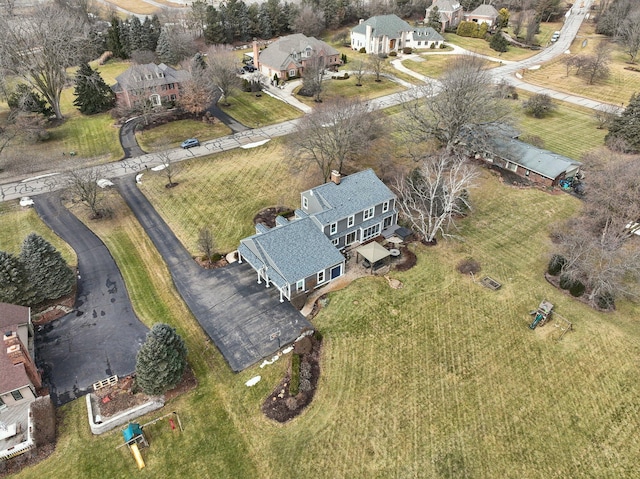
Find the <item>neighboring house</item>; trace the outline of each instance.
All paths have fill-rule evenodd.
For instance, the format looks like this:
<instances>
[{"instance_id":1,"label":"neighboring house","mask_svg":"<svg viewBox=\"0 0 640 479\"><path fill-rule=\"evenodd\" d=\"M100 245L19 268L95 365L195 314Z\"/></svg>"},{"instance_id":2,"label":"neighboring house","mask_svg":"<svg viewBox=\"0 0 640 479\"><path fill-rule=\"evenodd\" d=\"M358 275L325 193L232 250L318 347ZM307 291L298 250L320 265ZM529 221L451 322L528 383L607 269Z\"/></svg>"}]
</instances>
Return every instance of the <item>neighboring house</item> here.
<instances>
[{"instance_id":1,"label":"neighboring house","mask_svg":"<svg viewBox=\"0 0 640 479\"><path fill-rule=\"evenodd\" d=\"M190 72L183 70L177 70L163 63L159 64L150 63L132 66L116 78L116 84L110 87L116 95L118 104L130 108L141 102L149 101L154 106L169 105L180 98L181 84L191 78Z\"/></svg>"},{"instance_id":2,"label":"neighboring house","mask_svg":"<svg viewBox=\"0 0 640 479\"><path fill-rule=\"evenodd\" d=\"M465 21L472 21L480 24L487 23L490 28L496 25L499 14L493 5L485 4L481 4L476 9L469 13L465 13L464 16Z\"/></svg>"},{"instance_id":3,"label":"neighboring house","mask_svg":"<svg viewBox=\"0 0 640 479\"><path fill-rule=\"evenodd\" d=\"M433 4L426 8L425 18L428 18L431 11L434 7L437 7L439 12L442 25L442 31L447 29L454 28L463 20L463 9L458 0L433 0Z\"/></svg>"},{"instance_id":4,"label":"neighboring house","mask_svg":"<svg viewBox=\"0 0 640 479\"><path fill-rule=\"evenodd\" d=\"M342 64L339 51L322 41L302 34L294 34L279 38L260 52L257 42L253 42L253 62L258 71L271 80L276 74L280 80L301 77L305 67L312 57L318 57L322 60L325 69L334 70Z\"/></svg>"},{"instance_id":5,"label":"neighboring house","mask_svg":"<svg viewBox=\"0 0 640 479\"><path fill-rule=\"evenodd\" d=\"M342 178L339 173L333 171L331 181L301 193L301 209L296 210L295 218L290 221L279 216L273 229L260 224L256 224L256 234L242 240L238 249L239 260L248 262L257 273L259 284L264 280L267 287L272 284L279 288L281 301L305 294L343 275L345 271L345 259L340 250L351 245L363 243L382 234L391 235L397 227L396 195L380 181L372 170L368 169Z\"/></svg>"},{"instance_id":6,"label":"neighboring house","mask_svg":"<svg viewBox=\"0 0 640 479\"><path fill-rule=\"evenodd\" d=\"M0 460L25 452L33 447L33 441L31 436L30 405L37 397L36 388L41 387L41 378L34 361L34 332L31 320L29 308L0 302L0 330L2 334L2 342L0 348Z\"/></svg>"},{"instance_id":7,"label":"neighboring house","mask_svg":"<svg viewBox=\"0 0 640 479\"><path fill-rule=\"evenodd\" d=\"M488 163L512 172L533 182L547 186L555 186L563 179L570 179L575 177L579 174L582 163L547 150L541 149L516 139L498 135L491 138L484 154L477 154L475 158L480 158Z\"/></svg>"},{"instance_id":8,"label":"neighboring house","mask_svg":"<svg viewBox=\"0 0 640 479\"><path fill-rule=\"evenodd\" d=\"M351 48L357 51L364 47L367 54L388 54L393 51L400 51L403 47L422 48L438 48L445 39L431 27L414 28L395 14L373 16L365 21L361 19L359 24L351 30Z\"/></svg>"}]
</instances>

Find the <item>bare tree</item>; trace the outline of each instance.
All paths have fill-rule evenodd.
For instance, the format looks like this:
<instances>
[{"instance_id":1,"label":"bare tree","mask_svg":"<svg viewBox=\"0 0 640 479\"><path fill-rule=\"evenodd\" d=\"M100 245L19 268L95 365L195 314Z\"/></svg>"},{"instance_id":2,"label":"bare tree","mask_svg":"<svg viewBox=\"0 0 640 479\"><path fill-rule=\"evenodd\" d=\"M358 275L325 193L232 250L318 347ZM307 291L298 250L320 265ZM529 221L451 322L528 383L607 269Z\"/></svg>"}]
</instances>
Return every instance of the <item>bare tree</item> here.
<instances>
[{"instance_id":1,"label":"bare tree","mask_svg":"<svg viewBox=\"0 0 640 479\"><path fill-rule=\"evenodd\" d=\"M216 93L220 93L218 89L207 72L206 66L201 59L202 57L197 54L191 62L183 62L183 68L191 72L191 78L181 84L182 88L180 97L178 101L181 108L193 114L201 114L213 103L216 98Z\"/></svg>"},{"instance_id":2,"label":"bare tree","mask_svg":"<svg viewBox=\"0 0 640 479\"><path fill-rule=\"evenodd\" d=\"M87 45L85 24L81 18L69 10L52 5L44 5L37 8L30 17L0 17L0 67L25 80L45 98L54 111L56 118L63 119L60 107L60 97L67 79L66 68L79 64Z\"/></svg>"},{"instance_id":3,"label":"bare tree","mask_svg":"<svg viewBox=\"0 0 640 479\"><path fill-rule=\"evenodd\" d=\"M304 5L299 9L298 13L293 22L293 31L301 33L307 36L318 37L324 30L325 20L323 10L315 9L310 5Z\"/></svg>"},{"instance_id":4,"label":"bare tree","mask_svg":"<svg viewBox=\"0 0 640 479\"><path fill-rule=\"evenodd\" d=\"M598 129L608 129L611 124L612 124L614 119L618 116L618 109L616 106L607 104L601 108L596 108L593 115L598 124Z\"/></svg>"},{"instance_id":5,"label":"bare tree","mask_svg":"<svg viewBox=\"0 0 640 479\"><path fill-rule=\"evenodd\" d=\"M630 62L635 63L638 53L640 50L640 8L631 13L621 24L618 32L617 41L624 46L626 52L630 57Z\"/></svg>"},{"instance_id":6,"label":"bare tree","mask_svg":"<svg viewBox=\"0 0 640 479\"><path fill-rule=\"evenodd\" d=\"M369 56L368 65L369 69L373 72L376 82L381 82L381 76L384 72L386 68L386 62L384 56L379 54L370 54Z\"/></svg>"},{"instance_id":7,"label":"bare tree","mask_svg":"<svg viewBox=\"0 0 640 479\"><path fill-rule=\"evenodd\" d=\"M585 158L587 190L584 199L584 207L580 216L569 220L559 234L562 255L565 259L562 273L576 281L582 282L589 290L589 299L596 304L604 297L630 296L635 297L638 292L638 279L640 279L640 246L634 233L640 230L640 163L637 157L625 156L602 149Z\"/></svg>"},{"instance_id":8,"label":"bare tree","mask_svg":"<svg viewBox=\"0 0 640 479\"><path fill-rule=\"evenodd\" d=\"M236 58L231 47L227 45L214 45L209 48L207 57L209 73L213 82L219 89L228 106L228 99L236 92L240 89L240 80L237 74L238 67Z\"/></svg>"},{"instance_id":9,"label":"bare tree","mask_svg":"<svg viewBox=\"0 0 640 479\"><path fill-rule=\"evenodd\" d=\"M421 97L415 101L405 102L403 106L407 117L397 126L405 135L405 141L414 143L434 138L450 153L462 147L480 152L487 137L493 134L495 128L510 121L510 110L504 101L495 95L495 86L483 60L475 56L465 55L457 58L451 62L438 84L430 83L422 87Z\"/></svg>"},{"instance_id":10,"label":"bare tree","mask_svg":"<svg viewBox=\"0 0 640 479\"><path fill-rule=\"evenodd\" d=\"M315 54L305 63L302 75L303 85L300 90L300 94L313 97L316 102L321 102L321 95L323 90L324 72L325 67L323 58Z\"/></svg>"},{"instance_id":11,"label":"bare tree","mask_svg":"<svg viewBox=\"0 0 640 479\"><path fill-rule=\"evenodd\" d=\"M470 209L468 194L468 189L472 188L477 177L477 169L468 163L452 157L444 150L434 155L424 158L420 166L408 174L397 178L395 186L398 197L398 204L404 216L410 223L413 229L419 232L427 243L433 242L439 233L443 237L450 237L457 236L451 232L456 228L455 219L466 214Z\"/></svg>"},{"instance_id":12,"label":"bare tree","mask_svg":"<svg viewBox=\"0 0 640 479\"><path fill-rule=\"evenodd\" d=\"M213 255L215 252L215 242L213 234L209 228L201 228L199 232L197 243L199 249L207 260L210 266Z\"/></svg>"},{"instance_id":13,"label":"bare tree","mask_svg":"<svg viewBox=\"0 0 640 479\"><path fill-rule=\"evenodd\" d=\"M539 28L539 20L533 12L529 12L527 16L526 23L526 27L525 42L528 44L533 44L535 36L538 32Z\"/></svg>"},{"instance_id":14,"label":"bare tree","mask_svg":"<svg viewBox=\"0 0 640 479\"><path fill-rule=\"evenodd\" d=\"M603 80L609 77L610 73L609 65L610 61L610 47L608 42L603 40L596 47L593 54L587 56L584 63L578 71L586 78L589 85L593 84L597 81Z\"/></svg>"},{"instance_id":15,"label":"bare tree","mask_svg":"<svg viewBox=\"0 0 640 479\"><path fill-rule=\"evenodd\" d=\"M172 188L178 185L174 180L179 171L179 167L177 163L173 161L170 157L170 151L167 143L159 148L162 148L155 154L159 159L161 163L162 169L159 170L159 173L167 179L167 183L165 185L166 188Z\"/></svg>"},{"instance_id":16,"label":"bare tree","mask_svg":"<svg viewBox=\"0 0 640 479\"><path fill-rule=\"evenodd\" d=\"M88 169L86 170L73 170L67 172L67 179L68 185L73 195L77 197L78 201L84 203L91 211L93 219L101 218L105 215L106 211L102 206L104 197L98 183L101 178L98 169Z\"/></svg>"},{"instance_id":17,"label":"bare tree","mask_svg":"<svg viewBox=\"0 0 640 479\"><path fill-rule=\"evenodd\" d=\"M351 63L351 69L353 74L356 78L356 86L362 86L362 81L366 74L366 64L362 59L357 59Z\"/></svg>"},{"instance_id":18,"label":"bare tree","mask_svg":"<svg viewBox=\"0 0 640 479\"><path fill-rule=\"evenodd\" d=\"M332 170L337 170L341 172L345 164L367 157L375 139L381 134L381 130L379 118L377 112L369 112L366 103L359 99L349 98L330 101L319 106L310 114L302 118L296 126L296 132L289 137L289 147L296 158L316 165L326 183Z\"/></svg>"}]
</instances>

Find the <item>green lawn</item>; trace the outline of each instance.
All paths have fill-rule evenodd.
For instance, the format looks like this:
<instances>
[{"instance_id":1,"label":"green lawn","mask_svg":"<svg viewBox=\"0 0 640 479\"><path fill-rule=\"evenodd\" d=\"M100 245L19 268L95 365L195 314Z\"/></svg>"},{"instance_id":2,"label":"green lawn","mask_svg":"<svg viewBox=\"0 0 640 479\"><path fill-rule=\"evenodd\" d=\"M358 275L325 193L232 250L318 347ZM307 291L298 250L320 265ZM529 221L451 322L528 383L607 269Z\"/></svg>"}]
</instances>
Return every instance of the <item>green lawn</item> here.
<instances>
[{"instance_id":1,"label":"green lawn","mask_svg":"<svg viewBox=\"0 0 640 479\"><path fill-rule=\"evenodd\" d=\"M418 57L414 56L408 57L402 63L406 68L431 78L440 78L443 74L448 64L455 59L459 57L458 55L427 55Z\"/></svg>"},{"instance_id":2,"label":"green lawn","mask_svg":"<svg viewBox=\"0 0 640 479\"><path fill-rule=\"evenodd\" d=\"M241 123L251 128L273 124L297 118L302 116L302 112L278 99L273 98L265 93L262 93L260 97L256 97L255 93L243 92L239 92L228 99L230 105L226 106L220 103L221 109Z\"/></svg>"},{"instance_id":3,"label":"green lawn","mask_svg":"<svg viewBox=\"0 0 640 479\"><path fill-rule=\"evenodd\" d=\"M35 232L47 240L60 252L67 263L71 265L76 265L77 261L75 253L71 247L59 237L50 230L41 220L33 208L26 208L20 207L17 201L11 201L9 202L0 202L0 224L2 224L2 228L0 228L0 250L15 254L19 254L23 241L30 233Z\"/></svg>"},{"instance_id":4,"label":"green lawn","mask_svg":"<svg viewBox=\"0 0 640 479\"><path fill-rule=\"evenodd\" d=\"M98 231L122 269L138 315L148 324L160 320L176 325L188 342L191 362L200 383L198 389L171 403L166 409L179 411L186 428L184 434L171 433L165 422L151 429L151 447L142 451L148 468L139 473L127 449L114 450L123 441L118 431L94 438L88 431L83 400L63 407L59 445L50 459L21 473L16 477L123 477L142 473L156 477L275 477L360 478L414 477L627 478L635 477L640 448L636 432L640 424L640 383L636 366L640 358L639 308L623 301L615 313L599 314L554 289L542 277L551 244L547 236L550 224L576 212L580 202L567 195L550 195L535 189L510 189L485 173L478 188L471 190L474 213L460 225L465 242L442 242L436 247L417 246L418 265L406 273L392 273L405 287L393 291L382 278L364 278L329 296L329 303L313 321L325 337L320 384L315 400L303 415L282 427L263 418L259 406L286 368L285 360L264 369L255 367L233 376L176 296L168 275L154 248L122 205L111 225L102 224ZM256 156L237 166L245 181L233 183L234 194L207 198L221 205L210 213L210 222L224 222L237 232L244 227L244 217L227 218L243 199L251 197L260 177L267 178L266 163ZM575 330L558 343L556 321L531 332L529 312L544 298L554 303L559 313L573 322ZM458 261L471 256L481 263L483 271L504 284L498 292L489 291L454 269ZM175 227L195 208L190 188L177 189L168 223ZM228 160L203 162L199 174L218 172ZM263 380L250 390L242 384L257 373ZM300 185L289 179L284 183L297 194Z\"/></svg>"},{"instance_id":5,"label":"green lawn","mask_svg":"<svg viewBox=\"0 0 640 479\"><path fill-rule=\"evenodd\" d=\"M373 74L364 76L361 87L356 86L357 80L352 74L348 79L340 80L334 79L330 79L323 82L323 91L321 97L323 101L340 98L349 98L358 97L364 99L371 99L390 94L404 90L404 87L393 81L387 78L381 77L381 82L376 82ZM316 106L313 98L297 95L297 99L311 106ZM391 75L395 75L395 72L389 67L388 71Z\"/></svg>"},{"instance_id":6,"label":"green lawn","mask_svg":"<svg viewBox=\"0 0 640 479\"><path fill-rule=\"evenodd\" d=\"M519 100L512 103L517 124L516 125L523 135L537 136L542 139L544 143L543 148L577 160L581 159L582 155L589 150L603 146L607 130L597 128L598 125L591 110L583 108L568 103L553 101L559 108L546 118L538 119L525 114L521 104L532 95L527 92L519 91Z\"/></svg>"},{"instance_id":7,"label":"green lawn","mask_svg":"<svg viewBox=\"0 0 640 479\"><path fill-rule=\"evenodd\" d=\"M145 151L150 152L179 146L182 141L188 138L197 138L201 141L204 141L228 135L232 133L231 129L219 121L213 125L209 125L193 120L180 120L135 133L140 145Z\"/></svg>"},{"instance_id":8,"label":"green lawn","mask_svg":"<svg viewBox=\"0 0 640 479\"><path fill-rule=\"evenodd\" d=\"M537 53L536 51L513 46L509 46L509 51L502 53L496 51L490 48L489 44L486 40L482 39L467 37L461 37L453 33L445 33L444 36L447 43L453 44L475 53L489 56L506 60L516 61L525 59Z\"/></svg>"}]
</instances>

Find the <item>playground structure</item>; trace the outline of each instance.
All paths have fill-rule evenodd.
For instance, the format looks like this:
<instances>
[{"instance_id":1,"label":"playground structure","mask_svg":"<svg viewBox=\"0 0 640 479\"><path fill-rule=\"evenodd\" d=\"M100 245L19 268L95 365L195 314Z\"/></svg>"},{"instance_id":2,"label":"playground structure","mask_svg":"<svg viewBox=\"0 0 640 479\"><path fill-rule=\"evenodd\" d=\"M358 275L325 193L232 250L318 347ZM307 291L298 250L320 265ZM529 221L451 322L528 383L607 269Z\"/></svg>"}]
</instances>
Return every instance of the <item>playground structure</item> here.
<instances>
[{"instance_id":1,"label":"playground structure","mask_svg":"<svg viewBox=\"0 0 640 479\"><path fill-rule=\"evenodd\" d=\"M149 444L143 432L144 427L152 425L170 416L175 416L178 425L181 432L183 431L183 427L177 412L174 411L151 421L141 425L137 423L129 423L127 427L122 432L124 440L124 444L119 445L116 449L117 449L126 445L131 452L137 465L139 470L145 468L145 463L140 451L140 447L149 447ZM169 417L169 425L172 431L176 429L176 423L173 417Z\"/></svg>"},{"instance_id":2,"label":"playground structure","mask_svg":"<svg viewBox=\"0 0 640 479\"><path fill-rule=\"evenodd\" d=\"M538 326L543 327L550 318L554 305L544 299L540 304L537 310L531 311L529 315L535 316L533 322L528 327L533 330Z\"/></svg>"}]
</instances>

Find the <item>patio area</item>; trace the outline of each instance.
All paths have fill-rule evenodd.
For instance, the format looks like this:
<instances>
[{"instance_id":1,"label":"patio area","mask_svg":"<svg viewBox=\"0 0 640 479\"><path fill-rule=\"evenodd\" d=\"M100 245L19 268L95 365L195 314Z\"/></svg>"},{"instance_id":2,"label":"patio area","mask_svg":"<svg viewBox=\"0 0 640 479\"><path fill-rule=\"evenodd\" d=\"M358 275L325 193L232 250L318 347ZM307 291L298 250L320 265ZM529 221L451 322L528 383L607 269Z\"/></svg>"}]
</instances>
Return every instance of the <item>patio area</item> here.
<instances>
[{"instance_id":1,"label":"patio area","mask_svg":"<svg viewBox=\"0 0 640 479\"><path fill-rule=\"evenodd\" d=\"M28 442L29 413L30 403L26 401L19 404L5 407L0 412L0 460L6 457L10 457L20 449L19 445L24 442Z\"/></svg>"}]
</instances>

